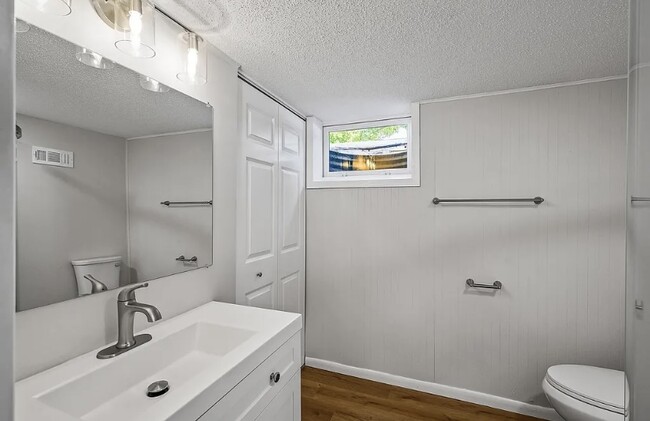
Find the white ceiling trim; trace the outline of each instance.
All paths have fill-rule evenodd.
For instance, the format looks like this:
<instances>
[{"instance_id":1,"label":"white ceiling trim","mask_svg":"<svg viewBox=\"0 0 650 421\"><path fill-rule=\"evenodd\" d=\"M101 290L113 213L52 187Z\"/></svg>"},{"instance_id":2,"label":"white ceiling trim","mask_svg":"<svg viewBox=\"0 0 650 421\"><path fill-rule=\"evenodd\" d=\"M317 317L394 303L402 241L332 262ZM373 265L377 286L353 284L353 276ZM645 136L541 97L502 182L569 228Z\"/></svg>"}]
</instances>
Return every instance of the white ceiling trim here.
<instances>
[{"instance_id":1,"label":"white ceiling trim","mask_svg":"<svg viewBox=\"0 0 650 421\"><path fill-rule=\"evenodd\" d=\"M126 139L127 141L144 139L160 137L172 136L190 134L209 132L213 132L212 128L203 128L199 129L187 130L183 131L169 132L164 133L147 135L128 138Z\"/></svg>"},{"instance_id":2,"label":"white ceiling trim","mask_svg":"<svg viewBox=\"0 0 650 421\"><path fill-rule=\"evenodd\" d=\"M481 93L441 98L419 101L419 104L423 104L445 102L467 99L471 99L510 94L535 91L549 89L572 86L616 80L627 79L628 75L617 75L615 76L587 79L576 81L542 85L529 87Z\"/></svg>"},{"instance_id":3,"label":"white ceiling trim","mask_svg":"<svg viewBox=\"0 0 650 421\"><path fill-rule=\"evenodd\" d=\"M648 68L650 67L650 63L640 63L631 67L629 71L630 74L635 71L644 68Z\"/></svg>"}]
</instances>

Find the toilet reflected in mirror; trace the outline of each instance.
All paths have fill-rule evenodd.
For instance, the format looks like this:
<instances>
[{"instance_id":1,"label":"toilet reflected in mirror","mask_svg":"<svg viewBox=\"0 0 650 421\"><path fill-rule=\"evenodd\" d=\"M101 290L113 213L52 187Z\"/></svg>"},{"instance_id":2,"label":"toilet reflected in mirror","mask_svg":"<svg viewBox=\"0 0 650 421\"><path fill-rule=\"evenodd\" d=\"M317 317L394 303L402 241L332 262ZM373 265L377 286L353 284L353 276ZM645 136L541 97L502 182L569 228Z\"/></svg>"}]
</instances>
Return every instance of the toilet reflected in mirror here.
<instances>
[{"instance_id":1,"label":"toilet reflected in mirror","mask_svg":"<svg viewBox=\"0 0 650 421\"><path fill-rule=\"evenodd\" d=\"M77 284L78 295L82 296L105 291L119 287L120 274L120 270L122 263L122 256L112 256L114 257L95 258L71 261L74 271Z\"/></svg>"}]
</instances>

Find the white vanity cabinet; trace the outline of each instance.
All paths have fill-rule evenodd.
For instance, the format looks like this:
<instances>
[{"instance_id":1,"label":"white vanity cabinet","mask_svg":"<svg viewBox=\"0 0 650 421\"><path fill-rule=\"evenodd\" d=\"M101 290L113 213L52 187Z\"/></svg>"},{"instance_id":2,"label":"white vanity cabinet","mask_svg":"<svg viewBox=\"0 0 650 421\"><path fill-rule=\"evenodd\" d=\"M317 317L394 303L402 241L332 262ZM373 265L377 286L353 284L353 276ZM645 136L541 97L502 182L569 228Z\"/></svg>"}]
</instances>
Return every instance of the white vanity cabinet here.
<instances>
[{"instance_id":1,"label":"white vanity cabinet","mask_svg":"<svg viewBox=\"0 0 650 421\"><path fill-rule=\"evenodd\" d=\"M151 341L111 359L97 359L96 354L103 347L16 383L16 421L112 421L117 420L140 421L225 421L250 420L296 421L301 419L300 384L302 317L298 314L216 302L211 302L188 312L161 322L142 332L152 335ZM146 393L150 385L161 380L168 381L169 391L153 398Z\"/></svg>"},{"instance_id":2,"label":"white vanity cabinet","mask_svg":"<svg viewBox=\"0 0 650 421\"><path fill-rule=\"evenodd\" d=\"M205 413L200 417L198 421L251 421L258 420L289 421L300 420L300 378L301 356L301 342L300 333L297 333L270 356Z\"/></svg>"}]
</instances>

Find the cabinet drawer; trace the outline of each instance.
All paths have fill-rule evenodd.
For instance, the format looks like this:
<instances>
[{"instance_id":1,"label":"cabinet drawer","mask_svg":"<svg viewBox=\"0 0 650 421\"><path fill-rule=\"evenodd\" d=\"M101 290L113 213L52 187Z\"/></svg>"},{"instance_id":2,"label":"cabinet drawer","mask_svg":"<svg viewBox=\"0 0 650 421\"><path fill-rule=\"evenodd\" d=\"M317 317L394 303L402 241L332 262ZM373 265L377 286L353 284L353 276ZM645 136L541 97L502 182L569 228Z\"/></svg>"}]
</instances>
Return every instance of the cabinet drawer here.
<instances>
[{"instance_id":1,"label":"cabinet drawer","mask_svg":"<svg viewBox=\"0 0 650 421\"><path fill-rule=\"evenodd\" d=\"M255 420L261 412L290 380L299 369L301 364L301 334L297 333L277 350L204 414L200 417L198 421L236 421ZM271 373L280 373L279 381L275 382L271 380Z\"/></svg>"}]
</instances>

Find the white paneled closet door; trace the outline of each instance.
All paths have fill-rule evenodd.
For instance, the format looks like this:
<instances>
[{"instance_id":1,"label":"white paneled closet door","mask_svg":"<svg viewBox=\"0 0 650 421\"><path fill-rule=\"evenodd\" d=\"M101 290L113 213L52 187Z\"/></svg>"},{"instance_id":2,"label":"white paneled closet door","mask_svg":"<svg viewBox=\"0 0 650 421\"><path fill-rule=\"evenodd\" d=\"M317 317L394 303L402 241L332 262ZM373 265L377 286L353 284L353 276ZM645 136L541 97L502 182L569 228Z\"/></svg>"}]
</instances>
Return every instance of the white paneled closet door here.
<instances>
[{"instance_id":1,"label":"white paneled closet door","mask_svg":"<svg viewBox=\"0 0 650 421\"><path fill-rule=\"evenodd\" d=\"M305 278L304 274L305 264L304 229L304 170L305 122L281 106L279 112L279 173L278 252L279 256L278 273L278 309L280 310L304 314Z\"/></svg>"},{"instance_id":2,"label":"white paneled closet door","mask_svg":"<svg viewBox=\"0 0 650 421\"><path fill-rule=\"evenodd\" d=\"M277 298L277 273L278 269L277 248L278 240L277 236L278 160L278 104L244 82L240 82L241 97L240 128L240 150L238 166L237 191L237 263L236 300L238 304L269 308L276 308Z\"/></svg>"},{"instance_id":3,"label":"white paneled closet door","mask_svg":"<svg viewBox=\"0 0 650 421\"><path fill-rule=\"evenodd\" d=\"M237 242L237 266L236 303L304 314L305 278L304 177L305 155L305 122L279 104L244 82L240 82L241 92L240 136L240 152L238 165Z\"/></svg>"}]
</instances>

